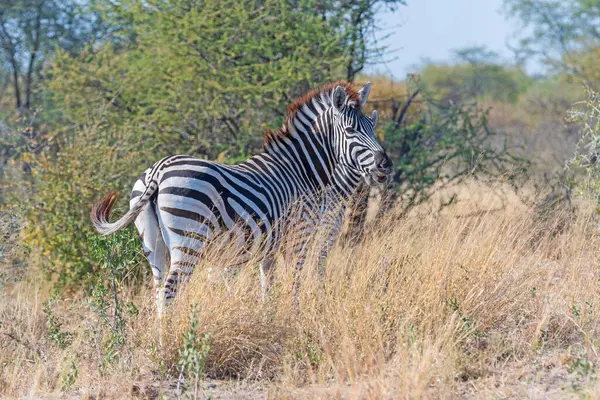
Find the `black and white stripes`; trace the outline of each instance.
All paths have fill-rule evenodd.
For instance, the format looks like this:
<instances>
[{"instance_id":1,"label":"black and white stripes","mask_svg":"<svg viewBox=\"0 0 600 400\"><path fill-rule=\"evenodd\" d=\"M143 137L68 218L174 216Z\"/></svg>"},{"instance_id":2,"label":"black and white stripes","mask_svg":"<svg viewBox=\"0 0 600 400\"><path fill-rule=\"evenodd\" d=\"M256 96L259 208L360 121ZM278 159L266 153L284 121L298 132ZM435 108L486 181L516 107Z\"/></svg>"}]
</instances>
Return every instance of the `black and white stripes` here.
<instances>
[{"instance_id":1,"label":"black and white stripes","mask_svg":"<svg viewBox=\"0 0 600 400\"><path fill-rule=\"evenodd\" d=\"M108 215L116 197L111 193L93 208L92 219L99 233L108 234L121 228L134 219L142 239L145 253L151 265L157 291L157 304L160 310L175 294L179 279L189 275L202 256L207 244L216 239L224 239L240 250L235 263L242 264L253 258L263 261L263 276L272 263L271 256L281 245L283 237L291 236L294 250L302 261L308 238L316 222L330 224L332 232L336 232L341 223L345 201L356 189L362 178L384 181L391 170L391 162L374 136L377 112L370 119L359 110L366 100L370 87L369 83L358 92L344 82L337 82L310 93L290 105L285 125L275 133L269 132L265 137L265 151L237 165L225 165L188 156L177 155L164 158L145 171L135 184L131 196L129 212L116 222L108 223Z\"/></svg>"}]
</instances>

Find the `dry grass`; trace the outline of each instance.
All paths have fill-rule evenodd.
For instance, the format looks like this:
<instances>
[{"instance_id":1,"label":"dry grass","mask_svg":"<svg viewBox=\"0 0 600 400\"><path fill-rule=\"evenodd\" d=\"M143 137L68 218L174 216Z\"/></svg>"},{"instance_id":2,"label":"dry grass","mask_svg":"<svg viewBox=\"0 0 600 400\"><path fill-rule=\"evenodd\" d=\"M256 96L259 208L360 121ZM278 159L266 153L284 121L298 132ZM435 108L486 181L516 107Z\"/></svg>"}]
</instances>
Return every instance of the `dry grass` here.
<instances>
[{"instance_id":1,"label":"dry grass","mask_svg":"<svg viewBox=\"0 0 600 400\"><path fill-rule=\"evenodd\" d=\"M600 245L591 205L582 202L574 215L559 212L544 219L528 208L467 216L463 209L442 214L417 214L401 219L387 218L355 249L336 247L323 270L311 256L301 278L299 309L293 308L292 271L279 265L268 301L261 303L257 268L250 266L235 273L206 280L206 269L228 264L225 252L201 266L162 324L163 342L160 347L150 291L121 288L121 303L133 302L140 308L138 316L126 316L125 341L112 361L106 362L106 344L112 331L84 300L64 301L52 307L62 331L73 333L72 343L63 350L48 335L48 319L34 288L22 286L10 295L4 295L0 304L0 391L4 396L71 395L78 397L156 397L160 392L172 397L179 372L177 364L183 336L188 332L191 306L198 304L199 337L209 332L213 336L206 367L207 376L219 382L205 381L203 394L218 397L324 398L474 398L598 396L600 389L595 382L599 336L600 307L598 254Z\"/></svg>"}]
</instances>

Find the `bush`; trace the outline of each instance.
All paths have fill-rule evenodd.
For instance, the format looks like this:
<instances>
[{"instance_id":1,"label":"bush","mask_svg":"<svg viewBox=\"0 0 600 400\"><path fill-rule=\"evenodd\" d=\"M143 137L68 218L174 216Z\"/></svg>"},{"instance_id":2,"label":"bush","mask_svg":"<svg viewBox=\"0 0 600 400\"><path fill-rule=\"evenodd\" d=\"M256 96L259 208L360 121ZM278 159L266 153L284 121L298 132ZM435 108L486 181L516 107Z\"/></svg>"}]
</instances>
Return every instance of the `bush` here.
<instances>
[{"instance_id":1,"label":"bush","mask_svg":"<svg viewBox=\"0 0 600 400\"><path fill-rule=\"evenodd\" d=\"M575 157L570 162L570 166L581 169L585 172L586 178L578 181L577 186L579 193L588 192L592 192L596 200L598 209L600 210L600 94L589 88L587 100L579 103L570 111L570 119L581 123L582 127L581 136Z\"/></svg>"},{"instance_id":2,"label":"bush","mask_svg":"<svg viewBox=\"0 0 600 400\"><path fill-rule=\"evenodd\" d=\"M138 160L139 154L119 140L106 135L100 136L97 126L88 126L69 137L56 142L60 150L54 155L44 153L39 155L27 154L23 158L30 165L31 171L30 179L21 182L21 188L15 181L10 202L21 204L25 211L24 218L26 223L22 237L23 245L31 249L30 265L41 267L61 288L77 286L91 276L97 267L97 258L94 254L90 240L95 234L88 217L92 205L97 199L99 195L109 190L119 189L127 193L137 172L141 173L139 165L143 160ZM121 239L125 243L133 241L138 248L137 232L131 227ZM126 207L127 196L123 196L121 210Z\"/></svg>"},{"instance_id":3,"label":"bush","mask_svg":"<svg viewBox=\"0 0 600 400\"><path fill-rule=\"evenodd\" d=\"M527 160L516 156L515 148L511 148L505 137L488 126L489 110L474 102L450 104L437 100L436 93L429 92L426 84L418 80L409 82L408 88L413 87L413 91L401 107L396 107L390 120L380 128L380 135L395 166L393 178L401 208L406 211L430 198L433 194L441 189L456 185L469 177L475 179L479 178L512 180L525 171L528 166ZM414 110L409 114L411 106Z\"/></svg>"},{"instance_id":4,"label":"bush","mask_svg":"<svg viewBox=\"0 0 600 400\"><path fill-rule=\"evenodd\" d=\"M201 6L190 0L157 0L149 7L143 2L124 0L109 8L111 21L117 25L124 19L133 21L126 27L133 38L126 47L113 45L89 46L75 58L64 52L59 53L50 69L49 87L57 103L63 104L68 119L77 125L100 113L104 114L109 129L123 128L145 148L151 149L157 158L174 153L197 155L213 159L224 152L233 157L249 154L262 146L262 133L282 119L289 100L316 84L342 77L346 58L339 32L315 14L310 0L298 2L293 9L285 0L253 1L204 1Z\"/></svg>"}]
</instances>

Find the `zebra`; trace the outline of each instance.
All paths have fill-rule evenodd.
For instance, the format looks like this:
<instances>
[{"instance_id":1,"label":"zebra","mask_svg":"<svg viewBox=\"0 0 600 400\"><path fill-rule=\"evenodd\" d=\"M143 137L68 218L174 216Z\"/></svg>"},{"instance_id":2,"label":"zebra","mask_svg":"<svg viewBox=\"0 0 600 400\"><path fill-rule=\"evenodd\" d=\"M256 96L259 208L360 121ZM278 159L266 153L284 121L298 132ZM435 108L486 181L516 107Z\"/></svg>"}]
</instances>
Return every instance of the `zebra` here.
<instances>
[{"instance_id":1,"label":"zebra","mask_svg":"<svg viewBox=\"0 0 600 400\"><path fill-rule=\"evenodd\" d=\"M370 81L358 91L347 81L336 81L313 90L292 102L287 108L287 115L281 129L265 133L263 151L238 164L228 165L184 155L176 155L165 157L146 170L135 183L131 194L129 211L115 222L109 222L109 215L119 192L110 192L92 207L91 218L97 231L104 236L113 233L134 221L142 241L145 255L151 267L156 291L156 304L159 316L175 296L179 281L189 276L204 254L209 241L224 237L245 250L236 258L238 266L252 258L260 261L261 292L265 295L275 252L281 247L283 237L288 234L297 239L290 247L299 253L297 271L301 268L308 238L315 225L326 223L333 229L322 251L326 254L340 229L346 203L362 181L384 183L392 171L393 164L374 134L378 118L377 110L367 117L361 109L370 94ZM298 207L294 223L283 223L294 207Z\"/></svg>"}]
</instances>

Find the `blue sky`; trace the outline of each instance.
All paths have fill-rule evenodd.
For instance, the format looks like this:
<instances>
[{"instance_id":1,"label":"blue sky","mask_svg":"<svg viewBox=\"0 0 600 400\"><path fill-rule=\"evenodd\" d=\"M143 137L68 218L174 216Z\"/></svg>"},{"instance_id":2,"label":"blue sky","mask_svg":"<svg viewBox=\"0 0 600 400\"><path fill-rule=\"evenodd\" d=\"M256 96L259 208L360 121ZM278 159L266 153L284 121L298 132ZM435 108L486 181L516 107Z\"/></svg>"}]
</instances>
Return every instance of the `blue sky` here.
<instances>
[{"instance_id":1,"label":"blue sky","mask_svg":"<svg viewBox=\"0 0 600 400\"><path fill-rule=\"evenodd\" d=\"M380 35L393 32L391 36L381 42L394 51L389 57L397 59L368 69L386 73L391 73L397 78L404 78L406 74L415 70L414 66L419 64L424 58L434 61L452 61L453 51L460 48L485 45L488 49L497 52L503 61L512 62L514 57L506 44L515 42L514 36L519 28L518 23L501 14L503 0L407 0L407 6L400 7L395 13L385 12L380 15L380 26L384 29ZM529 66L528 70L536 70L536 66Z\"/></svg>"}]
</instances>

